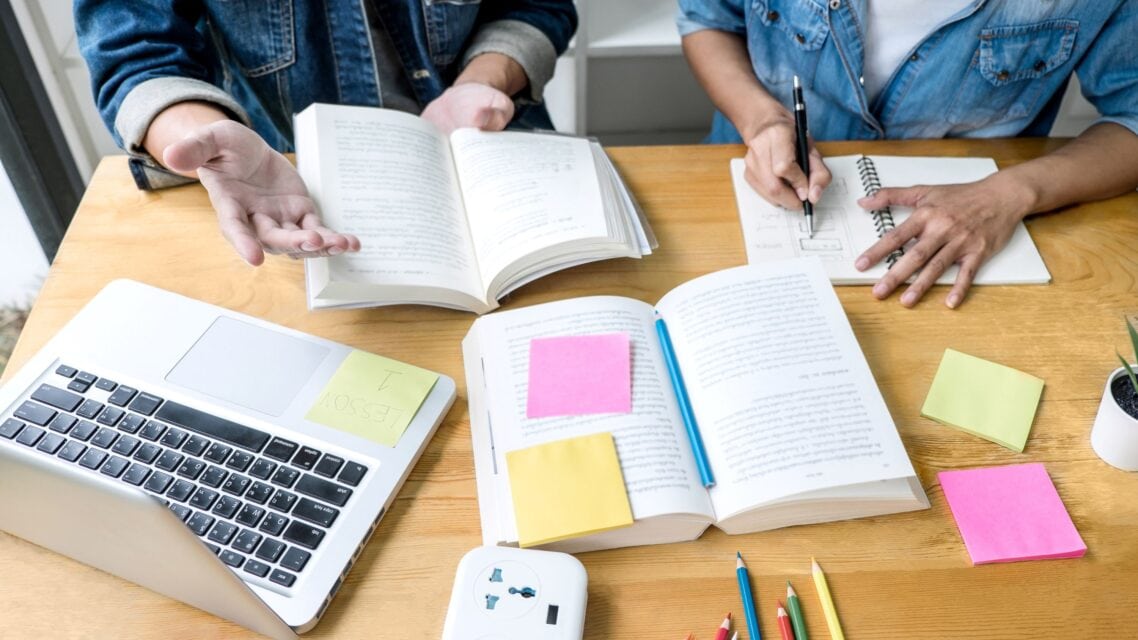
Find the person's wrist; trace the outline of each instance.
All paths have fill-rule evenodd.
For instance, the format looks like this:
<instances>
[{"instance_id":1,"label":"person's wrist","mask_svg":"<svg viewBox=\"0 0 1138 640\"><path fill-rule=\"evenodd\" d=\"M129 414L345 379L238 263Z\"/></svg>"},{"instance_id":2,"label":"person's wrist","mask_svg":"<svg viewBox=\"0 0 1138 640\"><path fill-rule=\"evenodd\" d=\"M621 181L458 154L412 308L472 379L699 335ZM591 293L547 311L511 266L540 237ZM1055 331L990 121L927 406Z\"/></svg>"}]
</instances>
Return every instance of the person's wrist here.
<instances>
[{"instance_id":1,"label":"person's wrist","mask_svg":"<svg viewBox=\"0 0 1138 640\"><path fill-rule=\"evenodd\" d=\"M521 91L529 82L524 70L518 62L503 54L492 52L480 54L474 57L454 82L454 86L475 83L489 86L511 96Z\"/></svg>"},{"instance_id":2,"label":"person's wrist","mask_svg":"<svg viewBox=\"0 0 1138 640\"><path fill-rule=\"evenodd\" d=\"M793 126L793 119L787 109L774 100L767 99L757 103L744 115L735 120L736 127L745 142L749 142L763 131L775 124L788 124Z\"/></svg>"},{"instance_id":3,"label":"person's wrist","mask_svg":"<svg viewBox=\"0 0 1138 640\"><path fill-rule=\"evenodd\" d=\"M986 185L1003 204L1002 208L1017 220L1021 220L1037 210L1041 196L1040 191L1030 181L1023 179L1013 171L1004 170L991 175L983 180Z\"/></svg>"},{"instance_id":4,"label":"person's wrist","mask_svg":"<svg viewBox=\"0 0 1138 640\"><path fill-rule=\"evenodd\" d=\"M181 140L200 128L214 122L231 119L226 111L214 104L200 101L188 101L174 104L161 111L151 122L143 139L142 146L155 160L164 165L163 154L168 146ZM176 172L195 179L197 174Z\"/></svg>"}]
</instances>

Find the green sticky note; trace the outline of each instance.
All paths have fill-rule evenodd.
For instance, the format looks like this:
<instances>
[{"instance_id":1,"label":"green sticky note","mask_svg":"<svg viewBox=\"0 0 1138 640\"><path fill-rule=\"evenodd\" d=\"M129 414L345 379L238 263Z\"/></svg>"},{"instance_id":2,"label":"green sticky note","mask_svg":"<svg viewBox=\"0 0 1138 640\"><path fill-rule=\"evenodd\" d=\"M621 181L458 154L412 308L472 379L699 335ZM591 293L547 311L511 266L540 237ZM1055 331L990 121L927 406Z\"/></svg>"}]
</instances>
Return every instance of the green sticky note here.
<instances>
[{"instance_id":1,"label":"green sticky note","mask_svg":"<svg viewBox=\"0 0 1138 640\"><path fill-rule=\"evenodd\" d=\"M921 411L921 415L999 444L1018 452L1023 452L1044 384L1043 380L1009 367L994 363L947 348Z\"/></svg>"},{"instance_id":2,"label":"green sticky note","mask_svg":"<svg viewBox=\"0 0 1138 640\"><path fill-rule=\"evenodd\" d=\"M356 350L351 352L341 364L305 417L311 421L354 434L386 446L394 448L438 378L438 374L401 362L370 353Z\"/></svg>"}]
</instances>

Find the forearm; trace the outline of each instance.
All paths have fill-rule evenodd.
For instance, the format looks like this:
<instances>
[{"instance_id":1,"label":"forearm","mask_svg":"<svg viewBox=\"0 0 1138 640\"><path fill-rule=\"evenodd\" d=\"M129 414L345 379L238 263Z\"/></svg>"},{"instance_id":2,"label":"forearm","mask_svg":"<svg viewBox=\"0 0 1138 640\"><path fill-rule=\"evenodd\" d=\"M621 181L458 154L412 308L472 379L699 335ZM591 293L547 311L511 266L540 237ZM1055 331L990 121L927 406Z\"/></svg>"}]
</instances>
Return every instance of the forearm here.
<instances>
[{"instance_id":1,"label":"forearm","mask_svg":"<svg viewBox=\"0 0 1138 640\"><path fill-rule=\"evenodd\" d=\"M1101 123L1093 126L1059 150L1042 157L1003 170L987 179L995 187L1010 191L1016 195L1017 212L1021 217L1034 213L1048 211L1075 203L1109 198L1135 189L1138 185L1138 136L1122 126L1111 123Z\"/></svg>"},{"instance_id":2,"label":"forearm","mask_svg":"<svg viewBox=\"0 0 1138 640\"><path fill-rule=\"evenodd\" d=\"M165 109L153 119L142 142L143 146L152 157L164 166L163 157L166 147L181 140L193 131L213 122L230 119L226 112L216 105L206 102L190 101L175 104ZM187 177L196 178L196 172L174 172Z\"/></svg>"},{"instance_id":3,"label":"forearm","mask_svg":"<svg viewBox=\"0 0 1138 640\"><path fill-rule=\"evenodd\" d=\"M528 83L528 78L522 66L510 57L503 54L490 52L481 54L471 59L453 84L478 83L488 85L512 97L526 87Z\"/></svg>"},{"instance_id":4,"label":"forearm","mask_svg":"<svg viewBox=\"0 0 1138 640\"><path fill-rule=\"evenodd\" d=\"M757 79L751 66L743 36L718 30L706 29L685 35L682 41L684 53L696 77L718 109L733 123L745 140L753 137L766 121L773 117L789 117L787 110L764 89Z\"/></svg>"}]
</instances>

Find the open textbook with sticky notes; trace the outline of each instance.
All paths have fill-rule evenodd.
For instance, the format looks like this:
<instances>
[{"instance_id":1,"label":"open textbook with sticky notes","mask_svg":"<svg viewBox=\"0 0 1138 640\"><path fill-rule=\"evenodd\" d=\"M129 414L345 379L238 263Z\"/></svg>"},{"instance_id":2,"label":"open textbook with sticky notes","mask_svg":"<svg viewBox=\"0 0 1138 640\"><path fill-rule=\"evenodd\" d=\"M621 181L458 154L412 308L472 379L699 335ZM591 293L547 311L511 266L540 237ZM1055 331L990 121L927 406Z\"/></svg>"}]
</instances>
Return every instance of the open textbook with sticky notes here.
<instances>
[{"instance_id":1,"label":"open textbook with sticky notes","mask_svg":"<svg viewBox=\"0 0 1138 640\"><path fill-rule=\"evenodd\" d=\"M813 238L808 235L802 210L788 211L766 201L747 184L744 177L745 166L742 159L732 160L730 166L749 264L798 256L816 256L821 259L832 282L836 284L864 284L876 282L904 252L905 247L864 272L854 269L855 260L884 234L903 222L913 212L908 208L895 206L873 211L863 210L856 201L882 188L976 182L998 170L992 158L865 156L825 157L825 162L832 175L832 181L815 207ZM1042 284L1050 281L1050 275L1024 224L1019 221L1008 244L979 268L973 284ZM959 268L953 264L936 282L943 284L954 282Z\"/></svg>"},{"instance_id":2,"label":"open textbook with sticky notes","mask_svg":"<svg viewBox=\"0 0 1138 640\"><path fill-rule=\"evenodd\" d=\"M497 300L518 287L550 273L587 262L618 257L638 258L651 253L654 240L629 191L600 145L590 140L552 133L492 132L461 128L446 136L425 119L397 111L371 107L313 104L294 118L298 170L328 227L358 236L362 246L360 252L305 260L309 308L358 307L397 304L430 304L484 313L498 306Z\"/></svg>"},{"instance_id":3,"label":"open textbook with sticky notes","mask_svg":"<svg viewBox=\"0 0 1138 640\"><path fill-rule=\"evenodd\" d=\"M800 259L730 269L706 275L676 287L654 305L630 298L606 296L569 299L484 316L475 322L463 343L483 540L487 544L518 544L520 537L508 457L512 451L583 435L612 433L634 522L629 526L542 545L569 552L696 539L710 524L732 534L926 508L929 504L842 308L818 260ZM528 353L535 337L627 333L631 346L632 412L527 418ZM716 482L709 490L702 483L654 323L657 315L666 322L676 358Z\"/></svg>"}]
</instances>

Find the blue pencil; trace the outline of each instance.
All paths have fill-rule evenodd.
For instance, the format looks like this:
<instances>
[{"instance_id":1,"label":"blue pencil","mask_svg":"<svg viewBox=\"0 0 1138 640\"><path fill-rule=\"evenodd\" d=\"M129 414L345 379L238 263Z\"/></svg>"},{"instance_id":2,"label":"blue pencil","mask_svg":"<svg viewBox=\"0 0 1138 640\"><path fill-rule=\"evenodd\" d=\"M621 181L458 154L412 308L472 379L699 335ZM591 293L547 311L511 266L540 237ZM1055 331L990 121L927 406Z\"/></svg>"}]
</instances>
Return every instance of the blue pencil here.
<instances>
[{"instance_id":1,"label":"blue pencil","mask_svg":"<svg viewBox=\"0 0 1138 640\"><path fill-rule=\"evenodd\" d=\"M750 587L748 571L740 553L737 551L737 577L749 635L751 640L761 640L761 637L755 605Z\"/></svg>"},{"instance_id":2,"label":"blue pencil","mask_svg":"<svg viewBox=\"0 0 1138 640\"><path fill-rule=\"evenodd\" d=\"M679 366L675 356L669 333L663 319L658 317L655 322L664 358L667 365L681 414L686 428L702 483L707 488L713 487L715 482L694 415Z\"/></svg>"}]
</instances>

